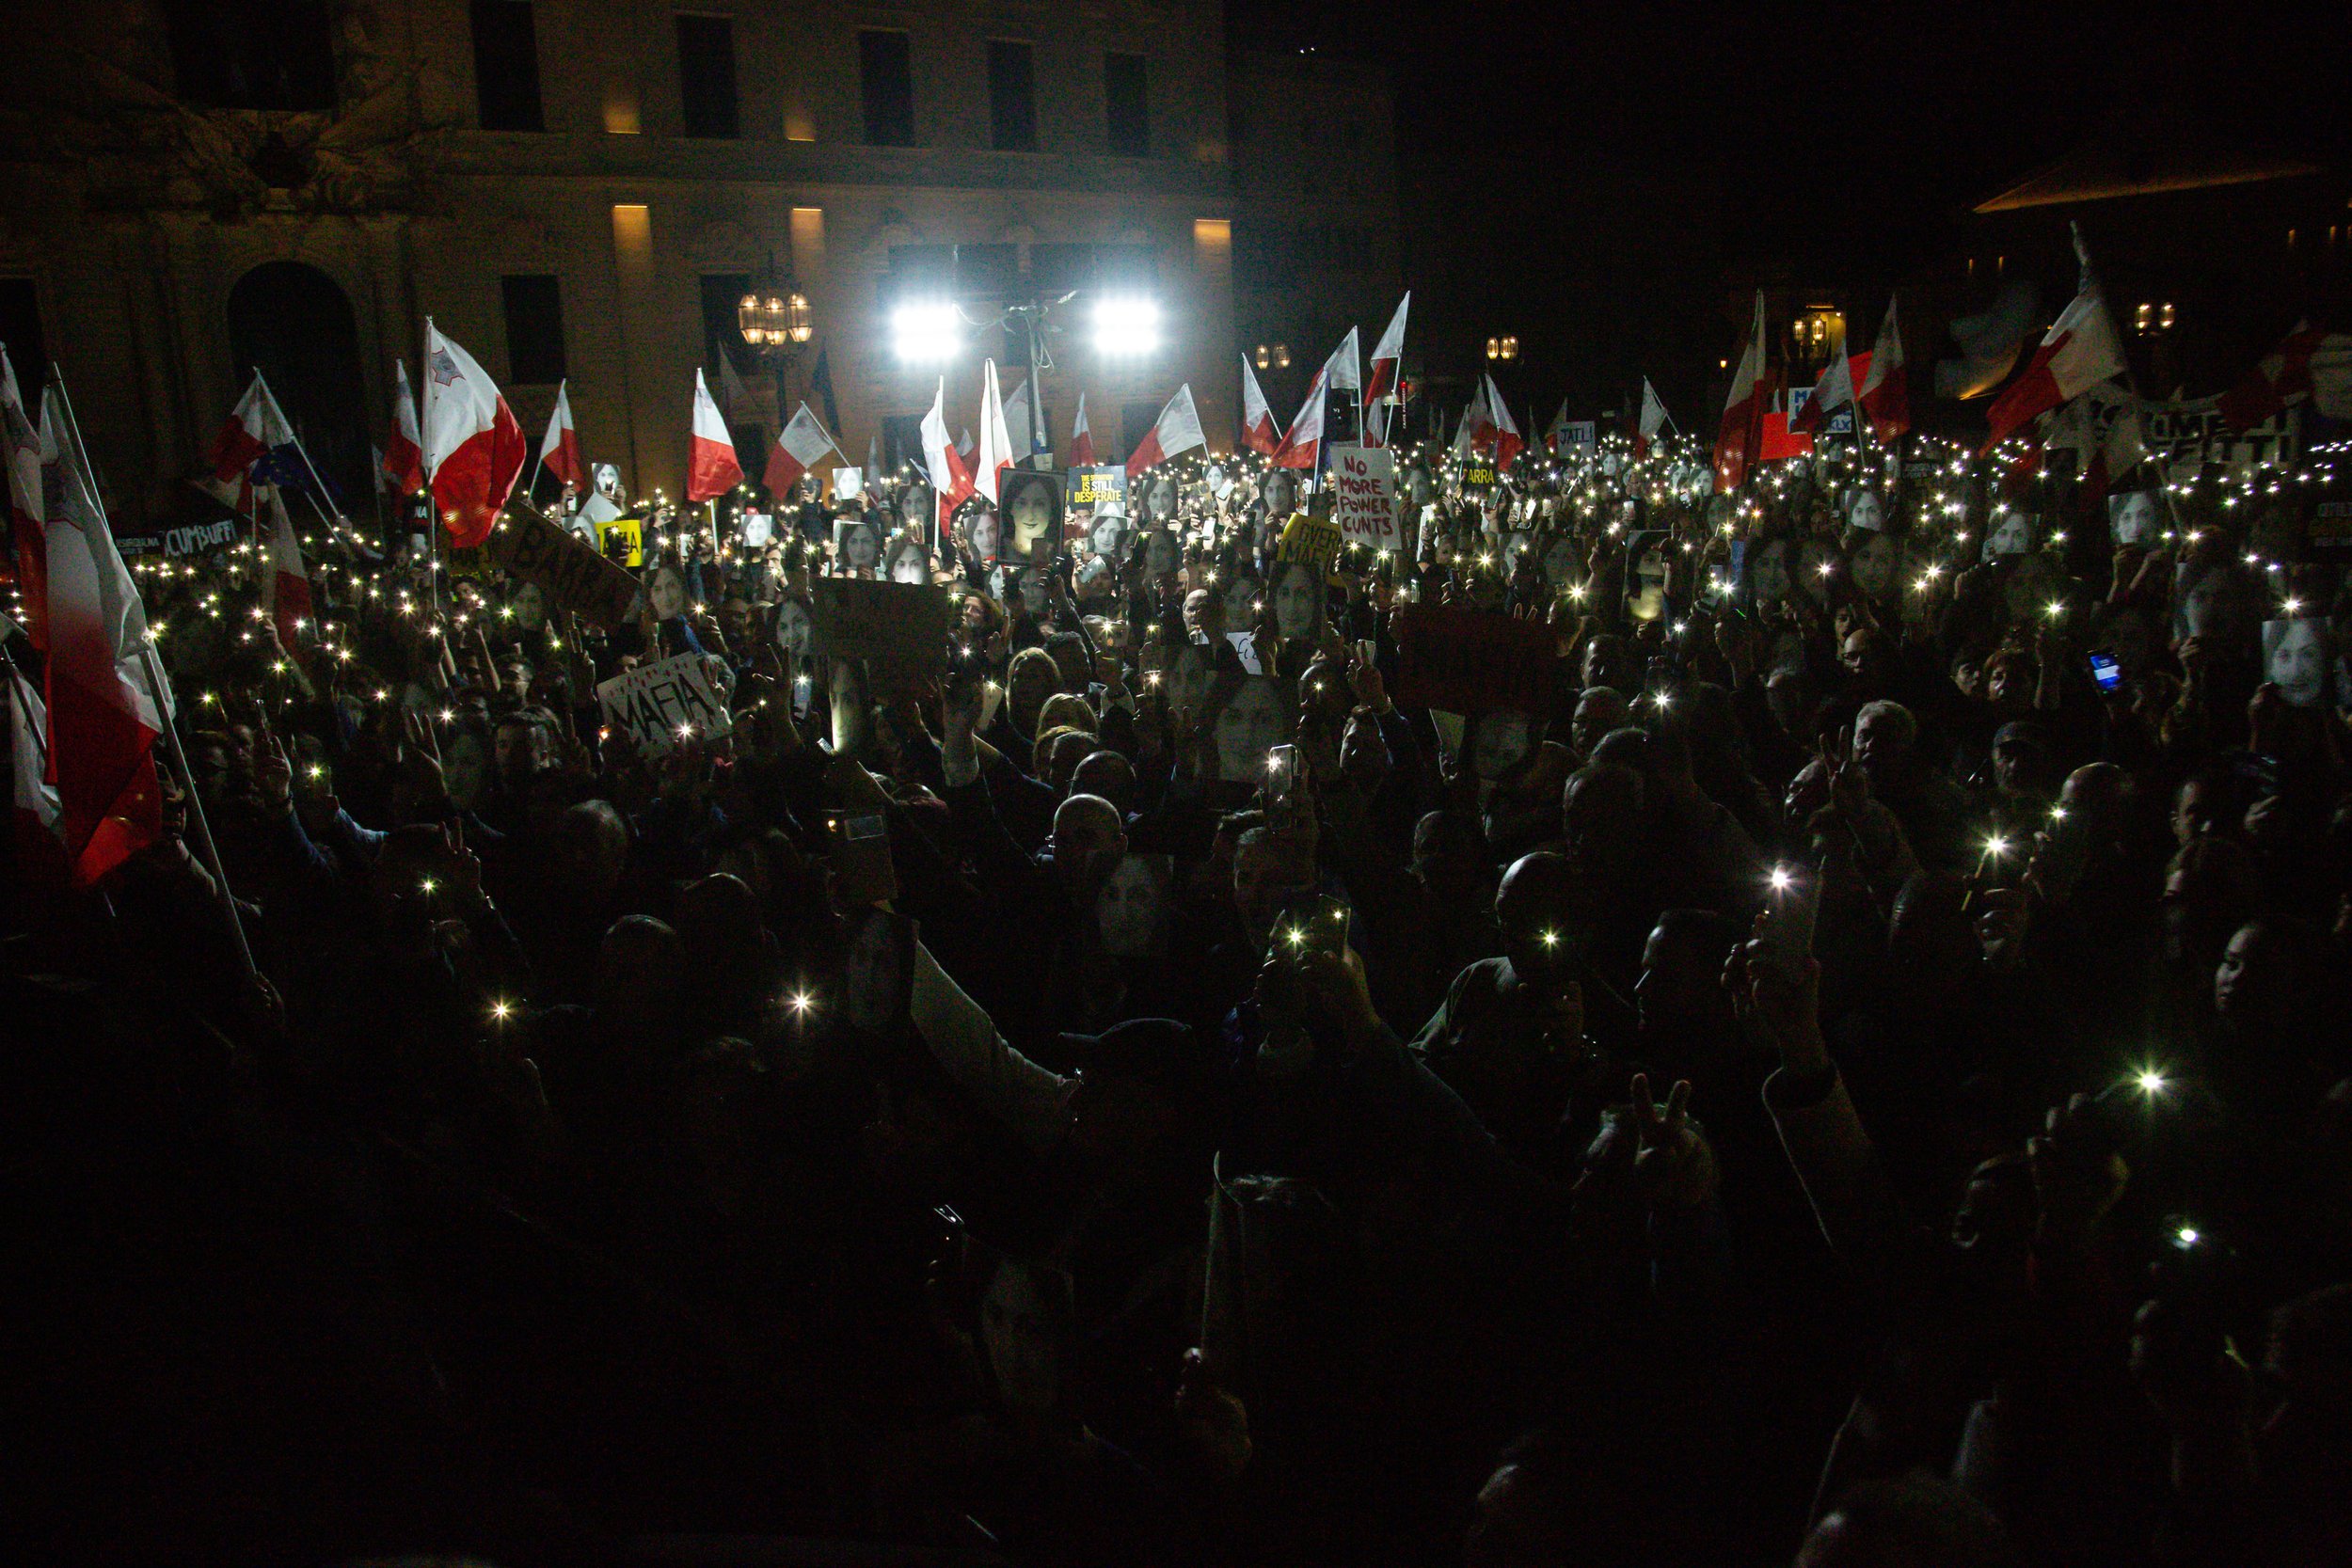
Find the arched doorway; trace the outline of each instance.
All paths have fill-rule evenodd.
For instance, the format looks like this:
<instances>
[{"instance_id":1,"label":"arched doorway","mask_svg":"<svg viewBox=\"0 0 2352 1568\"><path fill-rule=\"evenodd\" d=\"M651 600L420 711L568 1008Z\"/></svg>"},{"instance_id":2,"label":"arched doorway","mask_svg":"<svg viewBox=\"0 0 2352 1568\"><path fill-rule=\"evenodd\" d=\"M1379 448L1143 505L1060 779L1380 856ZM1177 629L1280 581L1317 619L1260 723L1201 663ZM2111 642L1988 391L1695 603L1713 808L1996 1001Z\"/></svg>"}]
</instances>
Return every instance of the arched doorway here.
<instances>
[{"instance_id":1,"label":"arched doorway","mask_svg":"<svg viewBox=\"0 0 2352 1568\"><path fill-rule=\"evenodd\" d=\"M227 313L238 395L256 368L262 372L320 474L338 491L344 513L363 515L372 488L369 433L353 309L340 286L323 271L300 262L282 261L257 265L239 278L230 293Z\"/></svg>"}]
</instances>

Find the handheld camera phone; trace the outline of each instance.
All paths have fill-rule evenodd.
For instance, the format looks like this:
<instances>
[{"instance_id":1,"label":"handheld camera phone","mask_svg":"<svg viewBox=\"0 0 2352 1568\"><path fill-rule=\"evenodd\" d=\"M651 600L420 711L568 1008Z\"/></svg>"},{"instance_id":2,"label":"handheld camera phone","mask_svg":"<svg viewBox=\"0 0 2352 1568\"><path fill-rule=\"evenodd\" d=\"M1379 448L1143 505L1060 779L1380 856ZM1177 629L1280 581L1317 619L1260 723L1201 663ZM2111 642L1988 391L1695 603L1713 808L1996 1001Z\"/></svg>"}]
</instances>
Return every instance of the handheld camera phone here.
<instances>
[{"instance_id":1,"label":"handheld camera phone","mask_svg":"<svg viewBox=\"0 0 2352 1568\"><path fill-rule=\"evenodd\" d=\"M2119 661L2112 653L2093 649L2088 656L2090 673L2102 693L2112 693L2120 689L2124 682L2123 671Z\"/></svg>"},{"instance_id":2,"label":"handheld camera phone","mask_svg":"<svg viewBox=\"0 0 2352 1568\"><path fill-rule=\"evenodd\" d=\"M1776 864L1770 875L1765 911L1759 921L1760 933L1776 963L1791 978L1803 973L1804 961L1812 957L1818 916L1818 879L1813 870L1800 863Z\"/></svg>"},{"instance_id":3,"label":"handheld camera phone","mask_svg":"<svg viewBox=\"0 0 2352 1568\"><path fill-rule=\"evenodd\" d=\"M1276 922L1271 942L1278 955L1295 961L1313 955L1339 956L1348 947L1352 926L1352 910L1344 900L1327 895L1300 894L1287 902Z\"/></svg>"}]
</instances>

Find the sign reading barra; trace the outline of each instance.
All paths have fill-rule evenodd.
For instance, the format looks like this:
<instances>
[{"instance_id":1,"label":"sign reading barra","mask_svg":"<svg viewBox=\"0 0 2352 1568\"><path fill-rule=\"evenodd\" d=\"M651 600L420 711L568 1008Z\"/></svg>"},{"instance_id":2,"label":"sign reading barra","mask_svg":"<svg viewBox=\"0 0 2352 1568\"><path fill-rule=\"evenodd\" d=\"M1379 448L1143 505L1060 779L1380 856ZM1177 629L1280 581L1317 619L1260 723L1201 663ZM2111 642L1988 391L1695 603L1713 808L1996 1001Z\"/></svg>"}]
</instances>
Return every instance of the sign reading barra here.
<instances>
[{"instance_id":1,"label":"sign reading barra","mask_svg":"<svg viewBox=\"0 0 2352 1568\"><path fill-rule=\"evenodd\" d=\"M554 606L580 616L611 631L628 625L639 593L638 579L536 511L517 502L493 531L485 548L515 576L538 584Z\"/></svg>"},{"instance_id":2,"label":"sign reading barra","mask_svg":"<svg viewBox=\"0 0 2352 1568\"><path fill-rule=\"evenodd\" d=\"M814 648L834 657L869 658L904 673L933 673L943 668L952 604L938 587L826 577L810 583Z\"/></svg>"}]
</instances>

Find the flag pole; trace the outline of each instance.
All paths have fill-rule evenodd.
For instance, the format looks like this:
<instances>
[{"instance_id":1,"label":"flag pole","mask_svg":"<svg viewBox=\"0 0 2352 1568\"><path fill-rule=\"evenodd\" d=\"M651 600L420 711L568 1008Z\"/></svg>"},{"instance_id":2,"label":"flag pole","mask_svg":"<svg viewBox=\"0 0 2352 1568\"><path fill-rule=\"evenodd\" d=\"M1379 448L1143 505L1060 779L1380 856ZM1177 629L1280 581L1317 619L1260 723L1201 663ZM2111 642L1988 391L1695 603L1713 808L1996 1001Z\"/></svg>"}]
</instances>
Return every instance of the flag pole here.
<instances>
[{"instance_id":1,"label":"flag pole","mask_svg":"<svg viewBox=\"0 0 2352 1568\"><path fill-rule=\"evenodd\" d=\"M327 493L326 483L307 451L307 448L278 403L261 368L257 365L254 372L280 422L294 438L294 444L317 490L310 497L313 507L332 533L342 519L337 515L329 515L321 501Z\"/></svg>"},{"instance_id":2,"label":"flag pole","mask_svg":"<svg viewBox=\"0 0 2352 1568\"><path fill-rule=\"evenodd\" d=\"M2078 219L2070 219L2070 230L2078 260L2080 287L2099 289L2099 309L2107 311L2107 305ZM2140 463L2154 465L2158 494L2176 537L2185 531L2173 504L2169 475L2144 442ZM2133 414L2137 418L2145 403L2127 353L2122 356L2124 383L2134 404ZM2078 455L2078 461L2088 469L2088 453ZM2109 477L2108 483L2111 489L2121 475ZM2119 345L2123 341L2120 332L2113 333ZM2113 331L2112 312L2108 313L2109 329ZM2079 495L2081 473L2077 474L2077 490Z\"/></svg>"},{"instance_id":3,"label":"flag pole","mask_svg":"<svg viewBox=\"0 0 2352 1568\"><path fill-rule=\"evenodd\" d=\"M260 977L209 826L192 770L187 764L178 733L170 689L156 657L152 631L141 625L140 656L169 757L178 768L200 849L212 871L241 958L250 977ZM75 451L78 475L93 475L64 378L52 372ZM95 493L87 497L91 507L111 536L111 521L105 515L102 499ZM140 603L141 622L145 623L144 604Z\"/></svg>"},{"instance_id":4,"label":"flag pole","mask_svg":"<svg viewBox=\"0 0 2352 1568\"><path fill-rule=\"evenodd\" d=\"M427 580L429 608L437 626L439 619L437 586L438 570L437 552L437 535L442 525L437 502L433 499L432 484L437 473L428 469L424 474L424 493L427 499ZM432 383L432 337L435 330L432 316L425 316L425 336L421 361L422 384L419 389L420 399ZM420 466L429 454L432 435L420 417Z\"/></svg>"}]
</instances>

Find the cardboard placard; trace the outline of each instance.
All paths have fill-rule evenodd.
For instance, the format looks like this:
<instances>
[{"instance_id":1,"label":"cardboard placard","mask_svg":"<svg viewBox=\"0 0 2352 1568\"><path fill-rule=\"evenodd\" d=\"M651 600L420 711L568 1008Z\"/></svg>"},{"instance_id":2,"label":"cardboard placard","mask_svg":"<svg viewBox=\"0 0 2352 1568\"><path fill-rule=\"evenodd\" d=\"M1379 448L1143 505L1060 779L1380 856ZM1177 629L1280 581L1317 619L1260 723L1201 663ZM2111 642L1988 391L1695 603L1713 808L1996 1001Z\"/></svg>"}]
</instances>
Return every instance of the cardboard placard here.
<instances>
[{"instance_id":1,"label":"cardboard placard","mask_svg":"<svg viewBox=\"0 0 2352 1568\"><path fill-rule=\"evenodd\" d=\"M1123 467L1117 466L1074 467L1066 471L1065 514L1071 527L1080 532L1084 531L1083 522L1077 515L1083 513L1089 516L1094 513L1114 506L1125 513L1129 506L1128 476Z\"/></svg>"},{"instance_id":2,"label":"cardboard placard","mask_svg":"<svg viewBox=\"0 0 2352 1568\"><path fill-rule=\"evenodd\" d=\"M639 667L599 684L596 689L604 724L628 734L641 753L651 758L664 755L681 744L721 737L732 733L732 720L724 702L712 686L699 655L688 653Z\"/></svg>"},{"instance_id":3,"label":"cardboard placard","mask_svg":"<svg viewBox=\"0 0 2352 1568\"><path fill-rule=\"evenodd\" d=\"M1309 562L1327 572L1337 560L1343 538L1339 526L1328 519L1296 513L1284 524L1278 544L1276 561L1284 562L1297 561Z\"/></svg>"},{"instance_id":4,"label":"cardboard placard","mask_svg":"<svg viewBox=\"0 0 2352 1568\"><path fill-rule=\"evenodd\" d=\"M1556 629L1543 623L1498 613L1418 604L1396 610L1393 630L1401 654L1396 701L1462 714L1494 710L1549 715L1553 705L1558 660Z\"/></svg>"},{"instance_id":5,"label":"cardboard placard","mask_svg":"<svg viewBox=\"0 0 2352 1568\"><path fill-rule=\"evenodd\" d=\"M1335 446L1331 452L1330 492L1333 499L1332 516L1346 543L1362 543L1378 551L1397 548L1399 533L1393 451L1388 449Z\"/></svg>"},{"instance_id":6,"label":"cardboard placard","mask_svg":"<svg viewBox=\"0 0 2352 1568\"><path fill-rule=\"evenodd\" d=\"M167 557L180 558L202 555L230 546L237 543L241 531L239 519L227 516L206 523L174 527L164 530L162 535L163 551Z\"/></svg>"},{"instance_id":7,"label":"cardboard placard","mask_svg":"<svg viewBox=\"0 0 2352 1568\"><path fill-rule=\"evenodd\" d=\"M553 607L578 614L609 631L627 626L636 608L640 591L637 578L544 515L518 502L495 529L485 549L516 578L538 584Z\"/></svg>"},{"instance_id":8,"label":"cardboard placard","mask_svg":"<svg viewBox=\"0 0 2352 1568\"><path fill-rule=\"evenodd\" d=\"M828 577L811 581L812 647L834 657L868 658L903 673L931 673L943 669L952 608L949 596L935 587Z\"/></svg>"},{"instance_id":9,"label":"cardboard placard","mask_svg":"<svg viewBox=\"0 0 2352 1568\"><path fill-rule=\"evenodd\" d=\"M1498 470L1490 455L1472 454L1465 459L1461 471L1461 485L1465 490L1479 489L1492 489L1499 482Z\"/></svg>"}]
</instances>

